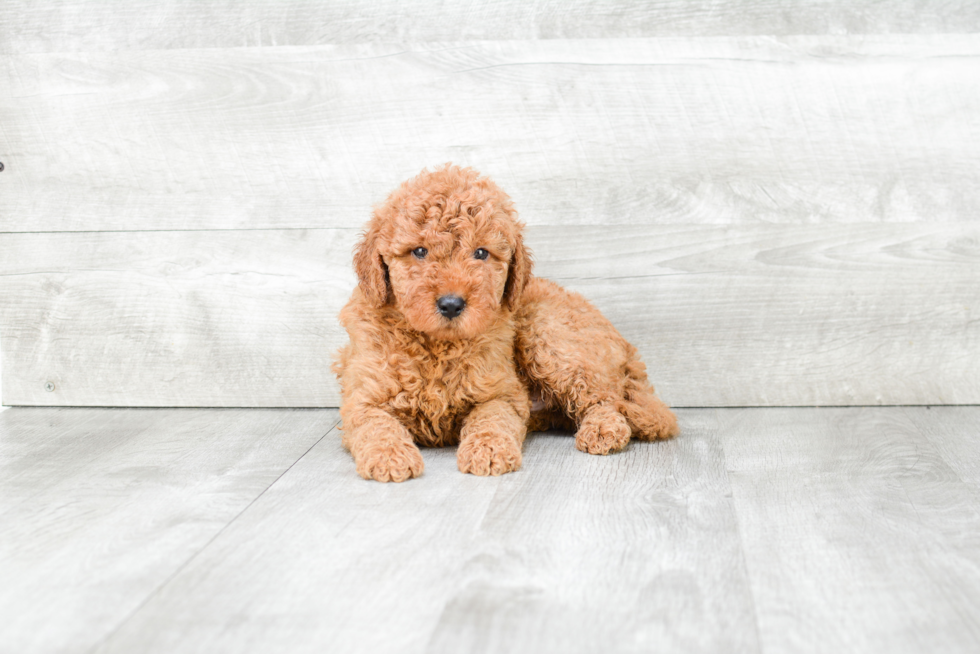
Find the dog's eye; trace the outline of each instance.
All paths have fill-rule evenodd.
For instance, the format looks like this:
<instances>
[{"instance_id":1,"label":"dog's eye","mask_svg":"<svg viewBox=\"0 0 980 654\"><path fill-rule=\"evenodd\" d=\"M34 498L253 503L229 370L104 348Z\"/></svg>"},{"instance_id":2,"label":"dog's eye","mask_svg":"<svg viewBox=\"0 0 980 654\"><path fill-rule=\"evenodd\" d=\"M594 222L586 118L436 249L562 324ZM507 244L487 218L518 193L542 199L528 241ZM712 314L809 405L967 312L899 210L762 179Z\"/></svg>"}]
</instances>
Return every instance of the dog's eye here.
<instances>
[{"instance_id":1,"label":"dog's eye","mask_svg":"<svg viewBox=\"0 0 980 654\"><path fill-rule=\"evenodd\" d=\"M484 260L488 258L489 254L487 250L483 248L478 248L474 253L474 258L480 260Z\"/></svg>"},{"instance_id":2,"label":"dog's eye","mask_svg":"<svg viewBox=\"0 0 980 654\"><path fill-rule=\"evenodd\" d=\"M424 259L429 251L423 247L416 247L411 253L418 259Z\"/></svg>"}]
</instances>

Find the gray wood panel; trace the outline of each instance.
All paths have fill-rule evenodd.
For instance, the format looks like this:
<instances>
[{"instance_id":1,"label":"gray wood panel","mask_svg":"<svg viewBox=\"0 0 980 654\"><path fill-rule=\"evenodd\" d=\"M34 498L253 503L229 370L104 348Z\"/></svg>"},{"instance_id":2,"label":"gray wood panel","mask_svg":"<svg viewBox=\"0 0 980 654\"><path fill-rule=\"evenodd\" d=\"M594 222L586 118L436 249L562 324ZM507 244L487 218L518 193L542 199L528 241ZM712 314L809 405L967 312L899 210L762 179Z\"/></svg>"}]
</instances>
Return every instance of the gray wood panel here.
<instances>
[{"instance_id":1,"label":"gray wood panel","mask_svg":"<svg viewBox=\"0 0 980 654\"><path fill-rule=\"evenodd\" d=\"M427 466L423 477L399 486L362 482L337 438L326 438L97 650L101 652L268 651L314 652L329 644L332 651L433 652L758 651L753 612L722 453L715 439L693 432L672 443L635 444L621 456L591 457L576 451L571 437L554 434L531 436L526 445L523 470L500 478L477 478L457 472L454 448L423 451Z\"/></svg>"},{"instance_id":2,"label":"gray wood panel","mask_svg":"<svg viewBox=\"0 0 980 654\"><path fill-rule=\"evenodd\" d=\"M966 485L974 489L980 507L980 411L975 407L931 407L928 412L910 408L906 413L906 420L927 437L946 463Z\"/></svg>"},{"instance_id":3,"label":"gray wood panel","mask_svg":"<svg viewBox=\"0 0 980 654\"><path fill-rule=\"evenodd\" d=\"M475 544L475 533L502 480L461 474L456 467L455 448L423 451L426 467L423 477L406 484L381 484L360 479L336 432L319 443L266 493L270 501L258 502L231 527L229 538L214 540L206 556L198 557L96 651L236 651L323 651L324 645L337 652L402 652L422 650L457 582L457 570Z\"/></svg>"},{"instance_id":4,"label":"gray wood panel","mask_svg":"<svg viewBox=\"0 0 980 654\"><path fill-rule=\"evenodd\" d=\"M855 36L565 40L111 52L12 55L0 60L0 199L0 231L121 230L357 226L394 186L425 167L451 160L493 176L511 194L529 224L685 224L970 221L980 212L980 85L980 35Z\"/></svg>"},{"instance_id":5,"label":"gray wood panel","mask_svg":"<svg viewBox=\"0 0 980 654\"><path fill-rule=\"evenodd\" d=\"M980 323L975 319L980 300L980 230L969 224L856 225L704 227L698 226L530 228L527 239L537 258L537 273L586 294L640 350L663 399L677 406L734 406L977 403L980 399ZM198 406L336 406L339 398L328 360L345 338L335 319L354 284L349 257L358 230L235 231L23 234L0 234L0 329L3 339L4 402L8 404Z\"/></svg>"},{"instance_id":6,"label":"gray wood panel","mask_svg":"<svg viewBox=\"0 0 980 654\"><path fill-rule=\"evenodd\" d=\"M500 478L478 478L457 472L454 448L424 450L426 474L401 485L361 481L333 426L336 412L191 410L62 410L14 408L0 415L0 566L1 650L25 654L52 651L145 652L285 651L514 652L674 651L805 652L815 651L974 652L980 645L980 515L975 493L953 461L974 452L980 407L886 408L691 409L678 411L683 435L666 443L634 443L622 454L598 458L579 453L568 434L531 434L526 444L523 470Z\"/></svg>"},{"instance_id":7,"label":"gray wood panel","mask_svg":"<svg viewBox=\"0 0 980 654\"><path fill-rule=\"evenodd\" d=\"M4 405L3 392L3 352L2 348L3 344L3 335L2 337L3 325L1 320L0 323L0 413L8 407Z\"/></svg>"},{"instance_id":8,"label":"gray wood panel","mask_svg":"<svg viewBox=\"0 0 980 654\"><path fill-rule=\"evenodd\" d=\"M366 42L581 38L601 38L665 36L980 32L980 8L967 0L922 0L912 3L902 0L742 0L735 2L691 0L652 3L591 0L569 3L558 0L437 2L433 0L356 2L349 0L325 2L306 0L251 0L246 3L230 3L225 0L134 0L124 4L78 0L6 0L0 7L0 55L30 52L304 45Z\"/></svg>"},{"instance_id":9,"label":"gray wood panel","mask_svg":"<svg viewBox=\"0 0 980 654\"><path fill-rule=\"evenodd\" d=\"M722 450L715 434L686 427L687 412L680 413L684 437L664 443L633 443L622 456L586 457L574 450L572 438L549 433L533 435L525 449L523 472L502 484L482 521L475 545L457 572L457 590L446 602L427 651L440 652L759 652L755 614Z\"/></svg>"},{"instance_id":10,"label":"gray wood panel","mask_svg":"<svg viewBox=\"0 0 980 654\"><path fill-rule=\"evenodd\" d=\"M967 414L975 426L978 408L963 411L940 408L717 411L698 415L724 446L756 607L763 650L775 652L859 651L864 652L972 652L980 648L980 516L976 497L943 458L935 443L947 441L954 450L977 438L957 420Z\"/></svg>"},{"instance_id":11,"label":"gray wood panel","mask_svg":"<svg viewBox=\"0 0 980 654\"><path fill-rule=\"evenodd\" d=\"M0 415L0 593L0 652L87 652L121 624L202 549L338 422L337 411L46 409L12 409Z\"/></svg>"},{"instance_id":12,"label":"gray wood panel","mask_svg":"<svg viewBox=\"0 0 980 654\"><path fill-rule=\"evenodd\" d=\"M347 340L336 319L355 284L350 258L357 230L318 230L15 234L0 235L0 330L3 341L4 400L7 404L117 406L338 406L339 392L329 369L332 355Z\"/></svg>"}]
</instances>

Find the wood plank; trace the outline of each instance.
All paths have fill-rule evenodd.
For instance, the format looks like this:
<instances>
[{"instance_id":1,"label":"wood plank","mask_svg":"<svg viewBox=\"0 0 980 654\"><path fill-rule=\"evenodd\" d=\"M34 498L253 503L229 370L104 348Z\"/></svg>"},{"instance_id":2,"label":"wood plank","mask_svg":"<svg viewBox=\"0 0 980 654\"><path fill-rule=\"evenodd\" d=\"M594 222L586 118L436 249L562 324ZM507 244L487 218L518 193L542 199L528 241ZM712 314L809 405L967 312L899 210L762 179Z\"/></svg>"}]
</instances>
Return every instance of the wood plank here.
<instances>
[{"instance_id":1,"label":"wood plank","mask_svg":"<svg viewBox=\"0 0 980 654\"><path fill-rule=\"evenodd\" d=\"M447 601L431 639L429 652L623 652L628 651L759 652L755 615L718 435L687 426L692 411L680 412L683 437L666 443L632 443L624 454L607 457L587 457L574 450L572 439L550 434L533 436L526 447L524 472L504 480L480 527L477 542L460 568L455 593Z\"/></svg>"},{"instance_id":2,"label":"wood plank","mask_svg":"<svg viewBox=\"0 0 980 654\"><path fill-rule=\"evenodd\" d=\"M401 484L366 482L356 474L353 462L335 433L321 441L217 539L95 651L232 651L323 651L408 652L422 649L455 582L455 572L468 554L477 528L502 478L480 478L458 472L454 449L423 450L426 468L423 477Z\"/></svg>"},{"instance_id":3,"label":"wood plank","mask_svg":"<svg viewBox=\"0 0 980 654\"><path fill-rule=\"evenodd\" d=\"M398 486L362 482L337 439L325 439L97 650L101 652L216 651L321 651L328 642L333 651L410 652L548 652L641 651L680 647L687 651L757 651L754 619L720 447L694 432L670 444L633 444L625 455L593 458L576 451L571 438L555 434L531 436L526 446L523 470L494 480L464 476L456 470L454 448L423 451L427 466L424 477Z\"/></svg>"},{"instance_id":4,"label":"wood plank","mask_svg":"<svg viewBox=\"0 0 980 654\"><path fill-rule=\"evenodd\" d=\"M3 650L15 652L88 651L111 632L243 511L337 422L337 411L245 411L65 409L13 409L0 415L0 520L4 526L0 544L0 607Z\"/></svg>"},{"instance_id":5,"label":"wood plank","mask_svg":"<svg viewBox=\"0 0 980 654\"><path fill-rule=\"evenodd\" d=\"M980 9L973 3L962 0L930 0L912 5L901 0L780 0L750 0L722 3L705 0L659 3L631 3L591 0L569 4L554 0L440 3L423 1L408 3L382 0L368 4L350 1L319 3L302 0L253 0L230 11L227 4L219 1L135 0L122 5L76 1L7 0L0 7L0 54L174 48L309 45L366 42L582 38L600 38L667 36L913 33L980 32Z\"/></svg>"},{"instance_id":6,"label":"wood plank","mask_svg":"<svg viewBox=\"0 0 980 654\"><path fill-rule=\"evenodd\" d=\"M980 347L980 323L974 317L980 294L980 230L967 226L874 225L746 226L735 228L688 228L540 229L548 235L533 241L540 273L584 294L638 347L662 396L677 406L781 406L924 404L975 404L980 398L980 369L975 364Z\"/></svg>"},{"instance_id":7,"label":"wood plank","mask_svg":"<svg viewBox=\"0 0 980 654\"><path fill-rule=\"evenodd\" d=\"M980 162L980 34L939 35L604 39L134 51L0 56L0 210L0 231L121 230L355 226L396 185L422 168L453 160L492 175L513 197L529 224L685 224L970 221L980 212L980 187L974 174Z\"/></svg>"},{"instance_id":8,"label":"wood plank","mask_svg":"<svg viewBox=\"0 0 980 654\"><path fill-rule=\"evenodd\" d=\"M567 434L534 434L528 440L521 472L487 480L458 473L453 448L425 450L426 475L401 485L363 482L330 429L337 413L301 411L13 409L0 415L0 565L3 644L13 651L324 651L603 651L975 651L980 643L980 518L975 493L947 461L952 452L971 453L980 407L848 409L704 409L679 411L684 435L668 443L633 443L624 454L596 458L578 453Z\"/></svg>"},{"instance_id":9,"label":"wood plank","mask_svg":"<svg viewBox=\"0 0 980 654\"><path fill-rule=\"evenodd\" d=\"M2 347L3 339L1 334L0 336L0 412L1 412L8 408L4 403L3 394L3 354ZM0 333L2 333L2 323L0 323Z\"/></svg>"},{"instance_id":10,"label":"wood plank","mask_svg":"<svg viewBox=\"0 0 980 654\"><path fill-rule=\"evenodd\" d=\"M776 652L877 651L900 652L977 651L980 641L980 516L975 495L946 463L932 442L936 434L950 429L953 414L933 409L870 409L722 410L704 415L705 424L724 444L764 650ZM910 422L908 416L916 414L934 426L926 432ZM960 431L956 440L976 437ZM980 409L967 410L975 421Z\"/></svg>"},{"instance_id":11,"label":"wood plank","mask_svg":"<svg viewBox=\"0 0 980 654\"><path fill-rule=\"evenodd\" d=\"M939 452L945 462L956 474L963 483L974 490L980 499L980 410L976 407L930 407L926 412L919 409L910 409L906 412L908 421L929 439L930 444Z\"/></svg>"},{"instance_id":12,"label":"wood plank","mask_svg":"<svg viewBox=\"0 0 980 654\"><path fill-rule=\"evenodd\" d=\"M351 256L356 230L262 231L43 234L0 235L0 284L3 290L0 314L4 361L4 400L10 404L116 406L338 406L339 392L330 367L331 357L346 340L336 318L354 286Z\"/></svg>"},{"instance_id":13,"label":"wood plank","mask_svg":"<svg viewBox=\"0 0 980 654\"><path fill-rule=\"evenodd\" d=\"M639 349L663 398L677 406L738 406L977 403L980 399L980 371L974 363L980 347L980 323L973 317L980 302L980 230L968 225L864 225L701 227L531 228L527 239L538 260L536 271L588 296ZM0 234L0 329L3 339L4 401L10 404L177 406L336 406L340 398L328 361L345 339L335 317L355 284L349 261L356 230Z\"/></svg>"}]
</instances>

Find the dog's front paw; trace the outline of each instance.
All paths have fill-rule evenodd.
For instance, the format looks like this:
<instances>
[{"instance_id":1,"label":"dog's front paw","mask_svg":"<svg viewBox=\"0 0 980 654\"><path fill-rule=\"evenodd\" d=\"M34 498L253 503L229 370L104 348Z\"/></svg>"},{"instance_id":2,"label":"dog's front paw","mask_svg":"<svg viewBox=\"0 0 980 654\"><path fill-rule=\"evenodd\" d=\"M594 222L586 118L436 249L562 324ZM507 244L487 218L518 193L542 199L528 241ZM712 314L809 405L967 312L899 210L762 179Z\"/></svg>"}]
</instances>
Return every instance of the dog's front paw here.
<instances>
[{"instance_id":1,"label":"dog's front paw","mask_svg":"<svg viewBox=\"0 0 980 654\"><path fill-rule=\"evenodd\" d=\"M355 456L358 474L366 479L372 479L383 482L393 481L400 482L422 475L424 468L423 459L418 447L414 443L397 440L371 443L359 448Z\"/></svg>"},{"instance_id":2,"label":"dog's front paw","mask_svg":"<svg viewBox=\"0 0 980 654\"><path fill-rule=\"evenodd\" d=\"M584 418L576 433L576 448L584 452L599 455L604 455L619 451L626 447L631 437L631 430L625 418L611 406L598 406L591 409Z\"/></svg>"},{"instance_id":3,"label":"dog's front paw","mask_svg":"<svg viewBox=\"0 0 980 654\"><path fill-rule=\"evenodd\" d=\"M461 472L482 476L495 476L518 470L521 466L522 460L521 445L514 437L501 433L479 433L468 435L459 446L457 454L458 467Z\"/></svg>"}]
</instances>

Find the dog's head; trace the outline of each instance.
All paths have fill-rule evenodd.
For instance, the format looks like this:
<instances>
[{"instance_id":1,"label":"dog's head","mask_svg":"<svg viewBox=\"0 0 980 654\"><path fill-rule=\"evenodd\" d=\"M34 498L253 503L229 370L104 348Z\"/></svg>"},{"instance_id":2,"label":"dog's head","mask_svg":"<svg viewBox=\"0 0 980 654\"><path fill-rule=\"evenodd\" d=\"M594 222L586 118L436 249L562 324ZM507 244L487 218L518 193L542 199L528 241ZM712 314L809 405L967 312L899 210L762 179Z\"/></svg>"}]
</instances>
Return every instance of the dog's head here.
<instances>
[{"instance_id":1,"label":"dog's head","mask_svg":"<svg viewBox=\"0 0 980 654\"><path fill-rule=\"evenodd\" d=\"M403 184L376 208L362 240L355 250L354 263L361 289L366 298L378 308L392 303L414 329L438 339L449 340L472 338L487 329L502 312L516 308L522 291L530 276L532 261L522 241L523 225L518 220L510 198L489 179L472 170L449 164L433 172L426 171Z\"/></svg>"}]
</instances>

